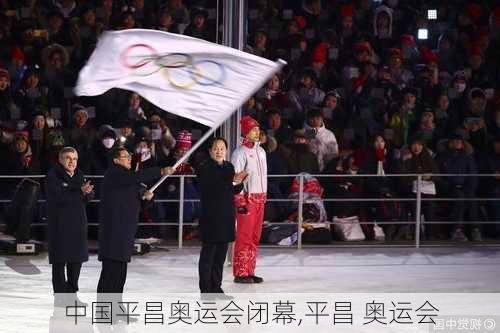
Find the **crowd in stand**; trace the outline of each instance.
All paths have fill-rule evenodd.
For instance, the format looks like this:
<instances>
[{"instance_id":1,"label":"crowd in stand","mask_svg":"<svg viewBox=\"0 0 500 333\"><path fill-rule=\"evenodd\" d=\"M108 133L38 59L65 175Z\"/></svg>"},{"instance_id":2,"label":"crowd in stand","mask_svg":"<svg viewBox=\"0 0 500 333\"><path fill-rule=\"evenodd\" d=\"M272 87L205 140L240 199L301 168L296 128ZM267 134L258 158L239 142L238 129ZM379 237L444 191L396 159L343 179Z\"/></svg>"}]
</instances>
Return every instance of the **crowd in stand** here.
<instances>
[{"instance_id":1,"label":"crowd in stand","mask_svg":"<svg viewBox=\"0 0 500 333\"><path fill-rule=\"evenodd\" d=\"M423 200L422 211L425 221L449 221L451 225L429 224L424 232L427 238L480 241L483 237L499 237L499 228L470 222L500 221L500 202L469 200L478 197L500 198L500 176L488 177L462 176L457 174L500 174L500 92L497 88L500 78L500 1L369 0L257 0L248 2L248 36L244 51L274 60L281 57L289 64L276 75L243 106L243 114L252 116L262 125L261 142L267 153L269 174L316 174L322 189L321 196L331 198L414 198L418 184L425 200L438 197L464 199L447 202ZM0 0L0 175L45 174L56 161L60 147L73 146L79 151L79 168L88 175L101 175L110 163L109 150L122 144L133 153L133 167L137 169L157 165L171 165L185 153L204 130L201 126L158 110L135 93L114 89L98 97L74 97L72 91L79 71L92 52L99 36L105 30L145 28L183 34L220 43L221 29L217 25L217 1L205 0L21 0ZM357 216L362 221L415 221L415 202L338 203L324 202L327 218ZM276 222L291 219L295 206L270 201L266 207L266 219ZM292 178L270 178L269 198L286 198L291 194ZM177 208L169 203L143 213L143 220L176 219ZM383 225L387 238L408 239L413 236L412 228L390 225ZM172 179L162 186L160 197L178 198L178 179ZM196 180L187 179L186 198L197 198ZM196 219L197 205L192 203L185 205L186 220ZM192 162L181 165L176 174L193 175ZM422 175L422 182L417 184L414 177L383 177L395 173ZM15 182L1 190L4 197L12 195ZM381 177L349 178L354 174L369 174ZM436 10L437 19L428 18L429 10ZM319 177L323 175L343 174L347 177ZM433 173L453 175L431 177Z\"/></svg>"}]
</instances>

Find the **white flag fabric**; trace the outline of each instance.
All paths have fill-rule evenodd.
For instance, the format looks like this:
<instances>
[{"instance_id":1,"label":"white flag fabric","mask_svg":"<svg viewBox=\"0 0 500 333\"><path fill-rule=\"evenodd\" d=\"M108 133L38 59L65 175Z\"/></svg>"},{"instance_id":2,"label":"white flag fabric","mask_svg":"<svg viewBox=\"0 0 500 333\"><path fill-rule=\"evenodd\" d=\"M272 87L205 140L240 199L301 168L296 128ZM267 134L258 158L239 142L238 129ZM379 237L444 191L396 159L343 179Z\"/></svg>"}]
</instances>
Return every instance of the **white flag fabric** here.
<instances>
[{"instance_id":1,"label":"white flag fabric","mask_svg":"<svg viewBox=\"0 0 500 333\"><path fill-rule=\"evenodd\" d=\"M190 119L210 127L218 126L235 110L240 106L276 72L284 65L283 61L275 62L228 47L187 36L146 29L131 29L120 31L105 32L100 38L96 48L84 68L80 72L74 94L90 96L99 95L112 88L118 88L134 91L165 111Z\"/></svg>"}]
</instances>

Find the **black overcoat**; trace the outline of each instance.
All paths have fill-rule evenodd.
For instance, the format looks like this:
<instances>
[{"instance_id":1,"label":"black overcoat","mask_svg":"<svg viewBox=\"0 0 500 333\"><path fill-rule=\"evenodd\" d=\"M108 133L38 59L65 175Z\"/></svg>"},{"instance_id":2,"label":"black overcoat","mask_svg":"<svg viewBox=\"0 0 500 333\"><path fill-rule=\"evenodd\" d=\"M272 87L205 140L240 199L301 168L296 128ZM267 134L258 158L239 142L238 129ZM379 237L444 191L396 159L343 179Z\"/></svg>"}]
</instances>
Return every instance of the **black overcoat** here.
<instances>
[{"instance_id":1,"label":"black overcoat","mask_svg":"<svg viewBox=\"0 0 500 333\"><path fill-rule=\"evenodd\" d=\"M201 216L199 222L199 237L202 242L231 242L235 240L235 215L234 194L242 191L243 185L233 186L233 180L235 173L233 165L226 161L221 165L210 158L200 164L196 169L199 187L201 203Z\"/></svg>"},{"instance_id":2,"label":"black overcoat","mask_svg":"<svg viewBox=\"0 0 500 333\"><path fill-rule=\"evenodd\" d=\"M112 164L105 174L102 185L100 195L99 218L99 244L98 259L102 261L103 259L114 260L124 262L129 262L133 250L134 242L141 205L141 199L144 192L144 188L141 184L161 177L161 168L151 168L140 170L136 172L127 169L119 165Z\"/></svg>"},{"instance_id":3,"label":"black overcoat","mask_svg":"<svg viewBox=\"0 0 500 333\"><path fill-rule=\"evenodd\" d=\"M88 260L87 225L86 204L94 197L94 192L84 195L81 189L84 182L84 177L83 172L77 169L71 178L61 165L57 164L48 172L45 182L45 186L48 204L48 239L49 263L80 263Z\"/></svg>"}]
</instances>

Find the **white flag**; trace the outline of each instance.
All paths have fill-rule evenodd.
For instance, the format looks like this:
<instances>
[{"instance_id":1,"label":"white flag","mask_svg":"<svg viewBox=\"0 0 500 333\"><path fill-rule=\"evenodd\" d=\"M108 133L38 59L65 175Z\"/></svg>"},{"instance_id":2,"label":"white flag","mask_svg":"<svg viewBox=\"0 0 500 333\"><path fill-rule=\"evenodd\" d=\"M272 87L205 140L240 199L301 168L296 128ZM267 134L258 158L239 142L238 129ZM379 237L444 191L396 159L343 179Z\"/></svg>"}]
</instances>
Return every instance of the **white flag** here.
<instances>
[{"instance_id":1,"label":"white flag","mask_svg":"<svg viewBox=\"0 0 500 333\"><path fill-rule=\"evenodd\" d=\"M231 48L187 36L146 29L132 29L120 31L106 32L100 38L96 48L86 65L80 72L74 94L91 96L99 95L112 88L119 88L134 91L165 111L187 118L211 127L218 126L235 110L240 106L276 72L284 65L283 61L275 62Z\"/></svg>"}]
</instances>

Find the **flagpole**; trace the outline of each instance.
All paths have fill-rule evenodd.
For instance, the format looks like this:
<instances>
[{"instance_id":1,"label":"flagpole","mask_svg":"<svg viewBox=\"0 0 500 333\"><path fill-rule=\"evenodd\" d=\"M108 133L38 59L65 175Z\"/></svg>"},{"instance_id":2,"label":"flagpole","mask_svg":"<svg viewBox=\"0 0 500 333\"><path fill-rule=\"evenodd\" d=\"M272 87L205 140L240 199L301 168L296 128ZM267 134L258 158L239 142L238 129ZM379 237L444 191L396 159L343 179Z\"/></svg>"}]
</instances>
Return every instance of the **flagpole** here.
<instances>
[{"instance_id":1,"label":"flagpole","mask_svg":"<svg viewBox=\"0 0 500 333\"><path fill-rule=\"evenodd\" d=\"M224 123L237 109L236 107L228 117L227 117L214 126L209 130L185 153L171 168L175 169L181 164L185 162L196 149L214 133L216 129ZM287 63L283 59L278 59L275 63L279 64L278 68L274 71L269 76L262 80L262 84L263 84L278 71ZM161 177L158 182L153 185L148 191L153 192L170 176L167 174ZM252 96L254 92L250 93L244 101L248 100Z\"/></svg>"},{"instance_id":2,"label":"flagpole","mask_svg":"<svg viewBox=\"0 0 500 333\"><path fill-rule=\"evenodd\" d=\"M214 126L208 131L186 152L171 168L176 169L180 164L184 163L197 148L212 135L219 126ZM153 185L149 190L149 191L154 192L158 187L158 186L162 184L165 179L169 177L169 175L167 174L161 177L158 182Z\"/></svg>"}]
</instances>

